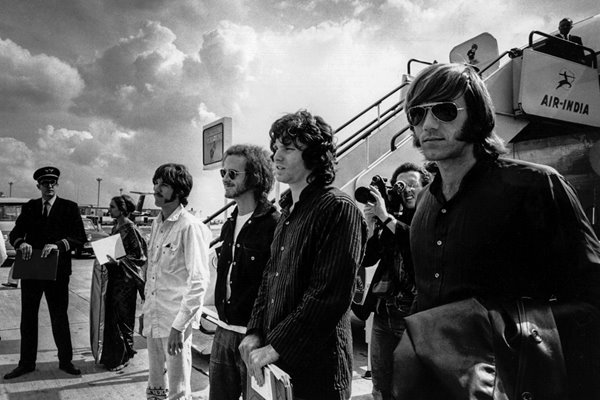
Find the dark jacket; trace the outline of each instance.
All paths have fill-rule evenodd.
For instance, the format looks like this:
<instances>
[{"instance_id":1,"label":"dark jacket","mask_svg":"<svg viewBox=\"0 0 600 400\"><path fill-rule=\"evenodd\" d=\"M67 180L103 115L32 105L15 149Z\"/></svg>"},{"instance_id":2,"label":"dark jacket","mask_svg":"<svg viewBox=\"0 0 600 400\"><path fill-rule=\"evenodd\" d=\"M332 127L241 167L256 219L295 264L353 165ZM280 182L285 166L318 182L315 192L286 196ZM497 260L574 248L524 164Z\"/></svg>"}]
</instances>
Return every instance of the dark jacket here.
<instances>
[{"instance_id":1,"label":"dark jacket","mask_svg":"<svg viewBox=\"0 0 600 400\"><path fill-rule=\"evenodd\" d=\"M259 202L251 217L242 228L237 238L234 260L232 256L233 237L238 211L237 207L224 224L221 231L222 246L219 253L215 291L215 302L220 319L228 324L242 326L247 325L262 277L263 271L269 258L272 238L280 214L268 200L264 199ZM232 263L231 280L231 295L229 300L226 299L227 276L229 267Z\"/></svg>"},{"instance_id":2,"label":"dark jacket","mask_svg":"<svg viewBox=\"0 0 600 400\"><path fill-rule=\"evenodd\" d=\"M17 249L21 243L25 241L35 249L41 249L47 244L57 244L59 251L57 277L69 276L71 272L71 251L83 245L87 240L78 206L75 202L57 197L47 218L42 216L42 198L31 200L23 206L21 212L9 237L10 243Z\"/></svg>"},{"instance_id":3,"label":"dark jacket","mask_svg":"<svg viewBox=\"0 0 600 400\"><path fill-rule=\"evenodd\" d=\"M366 224L360 211L352 199L338 189L309 184L301 193L298 201L291 211L292 201L290 192L281 199L282 215L277 225L271 247L271 254L248 326L248 333L263 337L265 346L270 344L281 357L276 364L290 375L293 383L294 396L309 399L342 399L349 398L352 376L352 339L349 310L354 288L354 277L363 257L366 238Z\"/></svg>"}]
</instances>

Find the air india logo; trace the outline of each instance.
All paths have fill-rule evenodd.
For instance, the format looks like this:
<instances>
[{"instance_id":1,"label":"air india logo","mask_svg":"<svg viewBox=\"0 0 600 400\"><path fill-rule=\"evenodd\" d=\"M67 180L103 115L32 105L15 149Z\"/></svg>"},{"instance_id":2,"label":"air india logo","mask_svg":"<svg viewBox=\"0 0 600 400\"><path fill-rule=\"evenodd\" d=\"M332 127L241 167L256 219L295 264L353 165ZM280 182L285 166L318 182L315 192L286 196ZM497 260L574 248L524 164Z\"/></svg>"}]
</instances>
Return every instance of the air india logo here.
<instances>
[{"instance_id":1,"label":"air india logo","mask_svg":"<svg viewBox=\"0 0 600 400\"><path fill-rule=\"evenodd\" d=\"M560 78L557 85L555 89L559 89L562 88L566 90L570 89L575 79L575 76L573 72L565 68L563 68L558 75L559 75Z\"/></svg>"}]
</instances>

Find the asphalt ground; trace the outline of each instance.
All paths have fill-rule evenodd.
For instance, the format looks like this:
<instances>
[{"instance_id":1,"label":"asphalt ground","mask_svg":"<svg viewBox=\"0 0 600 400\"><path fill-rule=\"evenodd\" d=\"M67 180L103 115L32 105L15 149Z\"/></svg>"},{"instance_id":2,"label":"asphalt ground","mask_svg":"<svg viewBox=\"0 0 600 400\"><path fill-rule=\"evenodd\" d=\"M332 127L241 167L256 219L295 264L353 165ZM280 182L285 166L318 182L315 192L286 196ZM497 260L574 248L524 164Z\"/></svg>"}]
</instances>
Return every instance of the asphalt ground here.
<instances>
[{"instance_id":1,"label":"asphalt ground","mask_svg":"<svg viewBox=\"0 0 600 400\"><path fill-rule=\"evenodd\" d=\"M81 377L73 377L58 369L57 352L52 335L49 315L45 299L42 299L39 314L39 336L37 365L35 371L12 380L3 380L2 376L16 367L19 359L20 335L19 331L20 315L20 287L16 289L0 287L0 399L15 400L41 399L48 400L87 399L91 400L136 399L144 398L147 384L148 370L146 339L136 334L134 338L137 354L126 368L117 372L108 371L101 366L95 364L90 348L89 329L89 304L93 259L74 259L73 270L70 283L69 316L74 355L73 364L82 371ZM213 336L194 329L193 342L193 356L192 387L194 399L208 399L208 364ZM371 392L371 381L363 378L367 367L367 347L365 343L364 325L353 319L354 357L353 399L362 400L372 399ZM10 268L0 268L0 282L6 282ZM137 315L141 314L141 304L138 299ZM207 323L206 328L211 329L211 325Z\"/></svg>"}]
</instances>

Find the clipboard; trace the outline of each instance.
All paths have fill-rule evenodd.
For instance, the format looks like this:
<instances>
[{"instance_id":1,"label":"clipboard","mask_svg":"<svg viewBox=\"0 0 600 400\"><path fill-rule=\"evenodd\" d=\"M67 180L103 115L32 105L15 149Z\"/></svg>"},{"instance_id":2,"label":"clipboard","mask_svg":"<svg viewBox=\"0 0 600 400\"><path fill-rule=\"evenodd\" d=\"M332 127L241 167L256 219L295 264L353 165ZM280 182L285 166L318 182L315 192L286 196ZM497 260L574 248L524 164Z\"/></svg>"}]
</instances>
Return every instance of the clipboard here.
<instances>
[{"instance_id":1,"label":"clipboard","mask_svg":"<svg viewBox=\"0 0 600 400\"><path fill-rule=\"evenodd\" d=\"M293 396L291 380L290 376L278 367L272 364L269 364L263 368L263 372L265 375L265 382L263 386L259 386L256 380L248 371L247 378L247 400L293 400Z\"/></svg>"},{"instance_id":2,"label":"clipboard","mask_svg":"<svg viewBox=\"0 0 600 400\"><path fill-rule=\"evenodd\" d=\"M33 249L31 257L29 260L23 260L21 251L17 251L14 264L13 277L19 279L50 280L56 280L57 273L58 259L59 254L58 251L53 251L45 258L41 257L42 249Z\"/></svg>"}]
</instances>

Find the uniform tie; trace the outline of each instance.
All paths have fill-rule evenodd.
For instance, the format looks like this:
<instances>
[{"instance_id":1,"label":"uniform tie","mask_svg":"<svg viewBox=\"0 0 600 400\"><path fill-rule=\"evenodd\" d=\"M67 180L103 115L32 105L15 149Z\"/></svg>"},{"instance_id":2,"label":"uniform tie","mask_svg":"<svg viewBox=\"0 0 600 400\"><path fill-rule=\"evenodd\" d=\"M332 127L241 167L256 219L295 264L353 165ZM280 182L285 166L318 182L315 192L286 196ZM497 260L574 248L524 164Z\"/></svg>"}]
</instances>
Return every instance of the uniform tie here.
<instances>
[{"instance_id":1,"label":"uniform tie","mask_svg":"<svg viewBox=\"0 0 600 400\"><path fill-rule=\"evenodd\" d=\"M50 208L50 203L49 201L45 201L44 204L44 208L43 215L44 217L48 217L49 212Z\"/></svg>"}]
</instances>

